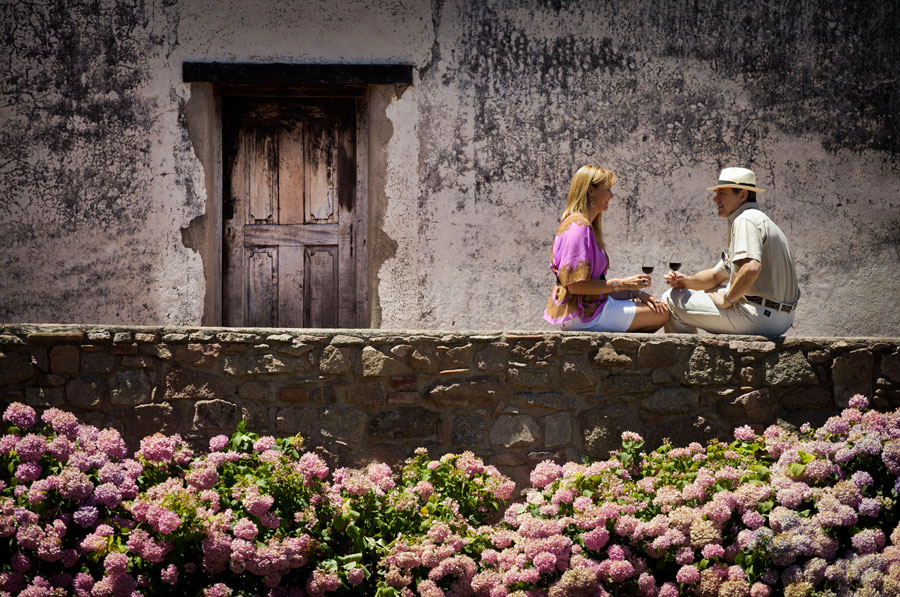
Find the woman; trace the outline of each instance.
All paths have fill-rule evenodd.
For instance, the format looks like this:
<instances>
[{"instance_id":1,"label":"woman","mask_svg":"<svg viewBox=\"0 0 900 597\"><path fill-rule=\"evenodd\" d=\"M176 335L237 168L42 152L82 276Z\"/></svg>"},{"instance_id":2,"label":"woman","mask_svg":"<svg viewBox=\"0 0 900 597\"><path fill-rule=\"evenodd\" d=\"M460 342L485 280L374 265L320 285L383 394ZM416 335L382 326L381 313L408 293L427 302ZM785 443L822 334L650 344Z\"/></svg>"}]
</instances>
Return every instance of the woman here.
<instances>
[{"instance_id":1,"label":"woman","mask_svg":"<svg viewBox=\"0 0 900 597\"><path fill-rule=\"evenodd\" d=\"M573 177L568 194L566 207L553 244L551 269L556 275L556 281L543 318L553 324L559 324L564 331L585 330L607 332L655 332L670 319L667 305L643 290L651 285L650 275L640 274L624 278L606 278L608 259L604 246L602 231L602 216L614 195L610 190L616 181L615 173L589 164L580 168Z\"/></svg>"}]
</instances>

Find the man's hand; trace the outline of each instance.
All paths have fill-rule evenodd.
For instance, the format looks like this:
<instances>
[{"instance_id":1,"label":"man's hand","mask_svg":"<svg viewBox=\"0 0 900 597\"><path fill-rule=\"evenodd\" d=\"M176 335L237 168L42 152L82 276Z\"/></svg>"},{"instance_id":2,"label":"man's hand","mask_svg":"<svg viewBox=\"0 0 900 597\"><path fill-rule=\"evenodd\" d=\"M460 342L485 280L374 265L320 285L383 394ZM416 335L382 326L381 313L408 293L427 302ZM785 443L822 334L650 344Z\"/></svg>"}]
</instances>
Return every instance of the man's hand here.
<instances>
[{"instance_id":1,"label":"man's hand","mask_svg":"<svg viewBox=\"0 0 900 597\"><path fill-rule=\"evenodd\" d=\"M661 301L656 297L642 291L637 297L641 302L657 313L662 315L669 311L668 305L665 302Z\"/></svg>"},{"instance_id":2,"label":"man's hand","mask_svg":"<svg viewBox=\"0 0 900 597\"><path fill-rule=\"evenodd\" d=\"M671 271L664 275L664 279L668 285L672 288L687 288L687 279L685 275L673 271Z\"/></svg>"},{"instance_id":3,"label":"man's hand","mask_svg":"<svg viewBox=\"0 0 900 597\"><path fill-rule=\"evenodd\" d=\"M716 306L721 309L724 310L731 308L734 304L726 301L727 290L722 289L714 293L710 293L710 297Z\"/></svg>"}]
</instances>

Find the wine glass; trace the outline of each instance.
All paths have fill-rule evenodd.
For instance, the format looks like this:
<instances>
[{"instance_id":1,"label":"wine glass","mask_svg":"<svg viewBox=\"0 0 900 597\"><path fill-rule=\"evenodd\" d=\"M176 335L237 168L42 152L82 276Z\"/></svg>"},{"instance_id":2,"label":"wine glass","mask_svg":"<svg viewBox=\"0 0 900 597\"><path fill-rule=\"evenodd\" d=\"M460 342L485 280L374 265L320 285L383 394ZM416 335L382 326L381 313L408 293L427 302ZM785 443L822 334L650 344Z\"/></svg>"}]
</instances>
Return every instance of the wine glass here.
<instances>
[{"instance_id":1,"label":"wine glass","mask_svg":"<svg viewBox=\"0 0 900 597\"><path fill-rule=\"evenodd\" d=\"M641 269L642 273L649 275L653 273L655 265L655 259L651 254L647 253L643 253L641 264ZM647 289L648 293L650 289L650 285L649 284Z\"/></svg>"},{"instance_id":2,"label":"wine glass","mask_svg":"<svg viewBox=\"0 0 900 597\"><path fill-rule=\"evenodd\" d=\"M672 253L669 258L668 264L669 268L672 272L676 272L680 269L682 264L680 256L676 253Z\"/></svg>"}]
</instances>

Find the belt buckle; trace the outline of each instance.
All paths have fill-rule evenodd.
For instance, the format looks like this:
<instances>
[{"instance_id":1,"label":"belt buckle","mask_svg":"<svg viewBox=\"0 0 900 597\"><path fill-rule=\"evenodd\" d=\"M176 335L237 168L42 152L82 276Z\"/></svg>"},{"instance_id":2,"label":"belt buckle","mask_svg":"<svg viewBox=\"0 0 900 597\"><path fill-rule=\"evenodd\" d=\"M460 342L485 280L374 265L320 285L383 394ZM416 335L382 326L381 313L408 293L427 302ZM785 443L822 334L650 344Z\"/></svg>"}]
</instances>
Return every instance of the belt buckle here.
<instances>
[{"instance_id":1,"label":"belt buckle","mask_svg":"<svg viewBox=\"0 0 900 597\"><path fill-rule=\"evenodd\" d=\"M780 303L773 301L769 299L764 299L764 303L763 304L767 307L775 309L780 309L781 305Z\"/></svg>"},{"instance_id":2,"label":"belt buckle","mask_svg":"<svg viewBox=\"0 0 900 597\"><path fill-rule=\"evenodd\" d=\"M793 309L795 305L782 304L779 309L784 312L790 313Z\"/></svg>"},{"instance_id":3,"label":"belt buckle","mask_svg":"<svg viewBox=\"0 0 900 597\"><path fill-rule=\"evenodd\" d=\"M749 296L748 295L747 300L756 304L762 304L762 300L760 297L754 296Z\"/></svg>"}]
</instances>

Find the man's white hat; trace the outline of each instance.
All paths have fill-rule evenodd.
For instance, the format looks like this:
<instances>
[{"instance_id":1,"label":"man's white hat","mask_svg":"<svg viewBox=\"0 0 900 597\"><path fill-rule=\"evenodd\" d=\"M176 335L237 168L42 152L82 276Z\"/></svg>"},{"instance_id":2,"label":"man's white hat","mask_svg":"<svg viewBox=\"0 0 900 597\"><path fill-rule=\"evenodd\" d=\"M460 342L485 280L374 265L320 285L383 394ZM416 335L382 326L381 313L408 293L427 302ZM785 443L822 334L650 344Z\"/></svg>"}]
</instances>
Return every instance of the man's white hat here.
<instances>
[{"instance_id":1,"label":"man's white hat","mask_svg":"<svg viewBox=\"0 0 900 597\"><path fill-rule=\"evenodd\" d=\"M756 176L754 172L748 169L736 167L730 167L722 170L719 176L718 184L706 190L715 190L719 188L730 188L743 189L759 193L765 192L756 186Z\"/></svg>"}]
</instances>

